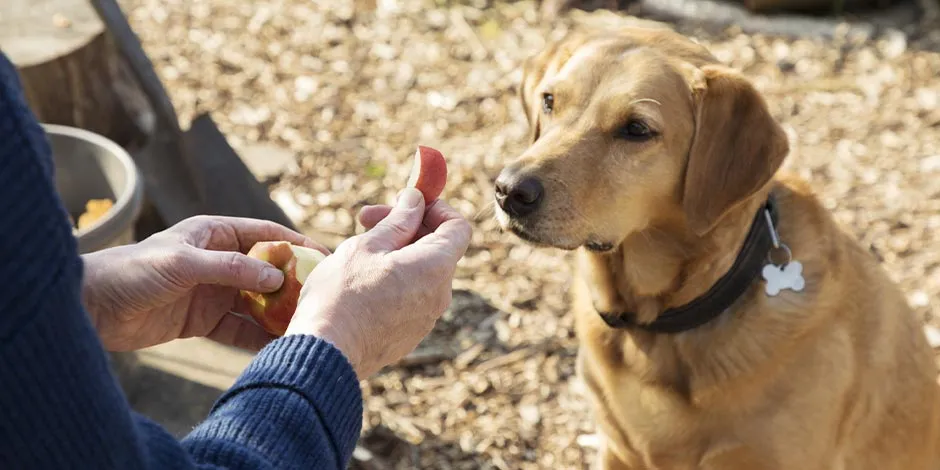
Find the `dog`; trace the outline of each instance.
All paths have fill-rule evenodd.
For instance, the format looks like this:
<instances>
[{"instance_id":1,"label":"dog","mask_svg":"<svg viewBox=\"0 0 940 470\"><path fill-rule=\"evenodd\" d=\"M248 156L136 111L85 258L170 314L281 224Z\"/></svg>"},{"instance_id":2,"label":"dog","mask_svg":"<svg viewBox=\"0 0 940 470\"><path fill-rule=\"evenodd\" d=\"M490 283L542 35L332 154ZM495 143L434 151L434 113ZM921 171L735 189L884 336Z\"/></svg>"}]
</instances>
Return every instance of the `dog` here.
<instances>
[{"instance_id":1,"label":"dog","mask_svg":"<svg viewBox=\"0 0 940 470\"><path fill-rule=\"evenodd\" d=\"M551 43L523 63L519 97L530 129L528 148L502 168L495 182L496 218L501 228L532 245L576 252L571 298L579 347L577 372L588 392L601 441L595 466L606 470L940 470L940 390L937 367L921 326L901 291L874 258L834 221L804 181L785 175L782 166L789 152L788 138L757 89L744 76L720 63L705 47L668 28L632 27L612 32L575 32Z\"/></svg>"}]
</instances>

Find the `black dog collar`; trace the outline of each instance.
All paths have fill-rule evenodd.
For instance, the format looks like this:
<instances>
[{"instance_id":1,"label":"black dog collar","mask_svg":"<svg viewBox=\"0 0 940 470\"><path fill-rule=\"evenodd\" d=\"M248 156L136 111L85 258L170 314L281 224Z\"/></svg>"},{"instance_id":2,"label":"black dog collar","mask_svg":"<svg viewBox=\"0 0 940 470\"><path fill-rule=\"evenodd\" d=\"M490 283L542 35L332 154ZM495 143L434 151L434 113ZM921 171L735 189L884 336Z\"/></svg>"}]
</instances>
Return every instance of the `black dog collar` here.
<instances>
[{"instance_id":1,"label":"black dog collar","mask_svg":"<svg viewBox=\"0 0 940 470\"><path fill-rule=\"evenodd\" d=\"M612 328L625 329L640 329L656 333L678 333L696 328L718 317L748 290L755 278L759 277L763 268L767 264L769 254L774 247L773 228L767 226L765 212L769 214L773 227L777 227L778 213L775 199L772 193L756 215L741 249L732 267L705 294L682 306L668 309L658 316L651 324L639 324L635 321L636 315L631 312L618 313L598 312L604 321Z\"/></svg>"}]
</instances>

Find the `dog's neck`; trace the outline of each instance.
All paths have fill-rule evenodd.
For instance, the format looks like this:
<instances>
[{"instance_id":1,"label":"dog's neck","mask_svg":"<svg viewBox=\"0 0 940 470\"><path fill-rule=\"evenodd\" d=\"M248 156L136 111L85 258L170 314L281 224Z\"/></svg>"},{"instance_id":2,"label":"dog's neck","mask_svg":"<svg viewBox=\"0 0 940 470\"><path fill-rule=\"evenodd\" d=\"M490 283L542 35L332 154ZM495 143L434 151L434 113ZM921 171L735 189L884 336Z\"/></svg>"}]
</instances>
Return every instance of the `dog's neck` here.
<instances>
[{"instance_id":1,"label":"dog's neck","mask_svg":"<svg viewBox=\"0 0 940 470\"><path fill-rule=\"evenodd\" d=\"M764 224L763 213L767 203L767 194L762 194L729 213L714 229L704 236L696 236L680 223L667 223L654 226L627 238L613 252L606 254L589 254L587 259L595 309L612 327L674 333L696 328L716 318L755 281L770 246L769 228Z\"/></svg>"}]
</instances>

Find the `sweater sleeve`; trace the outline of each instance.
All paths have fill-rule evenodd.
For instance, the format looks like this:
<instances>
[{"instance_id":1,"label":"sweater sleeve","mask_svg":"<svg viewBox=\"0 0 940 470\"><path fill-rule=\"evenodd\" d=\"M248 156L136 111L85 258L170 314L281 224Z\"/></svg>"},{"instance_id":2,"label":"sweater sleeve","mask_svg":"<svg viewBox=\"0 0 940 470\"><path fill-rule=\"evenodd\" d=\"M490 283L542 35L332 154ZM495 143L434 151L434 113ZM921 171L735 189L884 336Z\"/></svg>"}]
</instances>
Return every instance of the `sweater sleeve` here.
<instances>
[{"instance_id":1,"label":"sweater sleeve","mask_svg":"<svg viewBox=\"0 0 940 470\"><path fill-rule=\"evenodd\" d=\"M344 469L350 459L362 425L362 396L355 373L342 354L330 344L313 336L292 336L274 340L255 357L230 390L223 393L206 419L180 442L151 420L133 411L110 370L107 356L84 309L81 298L82 262L62 203L56 193L50 147L43 132L26 105L14 67L0 51L0 468L7 469L287 469L297 468Z\"/></svg>"}]
</instances>

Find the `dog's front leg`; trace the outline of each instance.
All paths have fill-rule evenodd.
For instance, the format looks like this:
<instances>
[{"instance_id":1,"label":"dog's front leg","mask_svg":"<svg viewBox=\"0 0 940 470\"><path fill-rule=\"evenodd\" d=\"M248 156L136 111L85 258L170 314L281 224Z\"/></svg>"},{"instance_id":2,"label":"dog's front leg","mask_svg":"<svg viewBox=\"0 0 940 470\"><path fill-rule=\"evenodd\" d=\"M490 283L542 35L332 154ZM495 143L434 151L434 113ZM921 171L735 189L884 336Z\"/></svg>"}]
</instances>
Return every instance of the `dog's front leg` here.
<instances>
[{"instance_id":1,"label":"dog's front leg","mask_svg":"<svg viewBox=\"0 0 940 470\"><path fill-rule=\"evenodd\" d=\"M649 470L644 467L637 467L626 464L613 450L609 440L604 431L612 431L610 422L606 421L607 409L606 405L601 397L603 392L596 378L595 373L591 367L591 361L588 357L588 353L583 349L579 349L575 362L575 375L583 386L585 392L582 396L590 401L595 419L595 424L599 427L596 431L599 439L597 456L590 466L591 470Z\"/></svg>"},{"instance_id":2,"label":"dog's front leg","mask_svg":"<svg viewBox=\"0 0 940 470\"><path fill-rule=\"evenodd\" d=\"M778 462L772 461L772 457L764 453L755 451L754 449L735 443L710 449L701 460L700 465L701 470L782 470Z\"/></svg>"},{"instance_id":3,"label":"dog's front leg","mask_svg":"<svg viewBox=\"0 0 940 470\"><path fill-rule=\"evenodd\" d=\"M597 457L595 461L594 470L647 470L644 468L640 468L628 465L621 460L610 448L607 439L601 434L601 440Z\"/></svg>"},{"instance_id":4,"label":"dog's front leg","mask_svg":"<svg viewBox=\"0 0 940 470\"><path fill-rule=\"evenodd\" d=\"M635 458L633 463L627 463L623 458L619 456L611 443L604 434L603 432L597 432L600 439L597 450L597 457L594 461L594 465L591 466L591 470L653 470L641 462L637 462Z\"/></svg>"}]
</instances>

